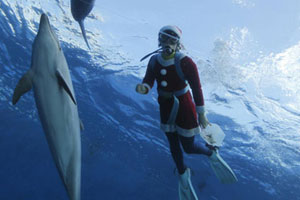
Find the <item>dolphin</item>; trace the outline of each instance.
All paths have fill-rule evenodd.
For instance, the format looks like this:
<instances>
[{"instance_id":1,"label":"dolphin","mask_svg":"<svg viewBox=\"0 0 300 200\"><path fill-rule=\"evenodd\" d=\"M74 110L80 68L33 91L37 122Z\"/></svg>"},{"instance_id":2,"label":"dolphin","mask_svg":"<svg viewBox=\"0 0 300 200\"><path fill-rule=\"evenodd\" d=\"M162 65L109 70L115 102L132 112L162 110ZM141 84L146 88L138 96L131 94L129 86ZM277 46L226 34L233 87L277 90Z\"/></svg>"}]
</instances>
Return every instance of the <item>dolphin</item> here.
<instances>
[{"instance_id":1,"label":"dolphin","mask_svg":"<svg viewBox=\"0 0 300 200\"><path fill-rule=\"evenodd\" d=\"M71 10L73 18L79 23L84 39L89 49L90 49L90 47L86 37L86 34L84 26L84 20L91 11L93 9L95 2L95 0L71 0Z\"/></svg>"},{"instance_id":2,"label":"dolphin","mask_svg":"<svg viewBox=\"0 0 300 200\"><path fill-rule=\"evenodd\" d=\"M80 128L81 122L78 115L77 104L67 63L57 37L50 26L49 20L46 14L42 14L40 20L39 29L33 43L32 50L31 67L19 81L14 91L12 102L14 106L17 103L21 96L33 88L35 100L39 116L47 141L49 147L60 176L66 188L68 195L71 200L80 200L81 174L81 147Z\"/></svg>"}]
</instances>

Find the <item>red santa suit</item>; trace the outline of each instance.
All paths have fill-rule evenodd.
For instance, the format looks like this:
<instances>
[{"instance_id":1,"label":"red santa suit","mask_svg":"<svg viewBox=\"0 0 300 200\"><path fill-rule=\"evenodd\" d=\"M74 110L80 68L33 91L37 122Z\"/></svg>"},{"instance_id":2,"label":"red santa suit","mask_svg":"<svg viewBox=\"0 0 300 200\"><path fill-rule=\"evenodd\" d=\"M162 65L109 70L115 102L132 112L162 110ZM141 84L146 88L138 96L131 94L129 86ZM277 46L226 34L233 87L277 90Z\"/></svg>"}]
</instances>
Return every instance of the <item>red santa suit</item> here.
<instances>
[{"instance_id":1,"label":"red santa suit","mask_svg":"<svg viewBox=\"0 0 300 200\"><path fill-rule=\"evenodd\" d=\"M153 86L156 79L157 83L157 89L159 94L158 101L160 107L161 129L165 132L176 132L183 136L190 137L200 133L200 129L197 118L197 112L204 112L204 100L196 64L188 56L184 56L180 61L180 67L186 80L181 79L175 64L175 58L165 60L160 53L150 59L145 76L142 83L150 90ZM176 100L179 106L174 119L170 124L170 118L174 108L175 102ZM160 95L163 94L173 94L177 92L181 93L178 95ZM192 89L193 97L192 96L190 90L186 90L189 86ZM151 59L155 59L155 61L151 63Z\"/></svg>"}]
</instances>

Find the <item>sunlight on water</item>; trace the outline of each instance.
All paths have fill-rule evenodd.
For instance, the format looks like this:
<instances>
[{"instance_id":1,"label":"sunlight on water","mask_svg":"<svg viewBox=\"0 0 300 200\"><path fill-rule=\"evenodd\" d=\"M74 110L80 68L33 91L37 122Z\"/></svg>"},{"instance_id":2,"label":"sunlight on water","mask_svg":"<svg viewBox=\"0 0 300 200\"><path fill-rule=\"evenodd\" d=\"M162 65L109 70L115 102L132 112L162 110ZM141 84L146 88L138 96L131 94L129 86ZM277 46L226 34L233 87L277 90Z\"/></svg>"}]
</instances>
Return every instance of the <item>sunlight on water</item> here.
<instances>
[{"instance_id":1,"label":"sunlight on water","mask_svg":"<svg viewBox=\"0 0 300 200\"><path fill-rule=\"evenodd\" d=\"M136 95L134 88L146 71L146 62L139 63L140 53L132 56L132 52L151 47L142 45L158 41L155 34L152 39L148 37L149 27L156 28L154 24L148 25L147 21L124 15L121 11L101 8L101 4L96 5L95 12L88 17L86 22L87 34L92 50L88 52L78 25L71 16L69 0L47 1L34 1L30 0L12 1L0 1L0 6L6 6L0 9L0 23L3 37L12 39L0 44L1 54L0 60L2 76L0 78L0 106L12 111L12 116L19 114L26 116L37 125L39 122L32 93L24 95L16 107L11 106L11 97L15 85L30 63L31 45L38 28L40 14L45 11L50 17L50 22L58 36L67 57L72 64L71 68L74 84L78 89L79 102L86 106L81 112L90 111L84 114L90 117L86 121L87 127L94 127L82 138L94 151L107 156L113 154L118 162L124 162L123 157L116 156L123 153L128 163L133 162L134 170L141 169L149 173L148 164L155 166L163 164L153 159L153 163L146 163L151 157L168 156L169 160L161 159L170 165L171 158L168 153L168 143L159 129L159 116L155 89L147 96ZM253 189L272 199L284 197L286 191L298 191L300 176L300 80L300 42L277 53L264 53L260 45L254 40L250 30L246 27L230 27L227 35L220 35L215 41L208 57L197 58L198 49L187 50L198 66L206 102L209 120L220 125L227 134L222 155L232 163L240 179L237 188L246 187L242 192L247 192L249 186ZM202 191L219 194L209 196L213 199L221 199L218 195L222 194L223 187L214 189L206 179L206 186ZM250 9L256 5L250 0L232 0L233 4ZM158 183L162 177L166 178L165 188L171 188L168 175L163 169L161 177L156 178ZM127 30L121 38L117 38L112 31ZM153 177L149 176L140 179L150 184ZM142 168L143 162L135 162L142 157L148 158L144 160L146 167ZM127 143L136 157L130 158ZM110 28L104 26L105 23L112 23ZM112 21L110 14L117 17ZM104 9L106 16L99 11ZM168 189L174 192L177 187L176 181L176 188ZM129 47L140 46L133 50ZM154 153L161 150L164 154ZM92 162L99 161L94 157ZM138 30L144 26L146 30ZM186 43L193 43L192 39ZM196 162L203 162L200 158ZM141 36L142 32L148 33ZM12 140L10 135L7 140ZM299 197L292 193L293 197Z\"/></svg>"}]
</instances>

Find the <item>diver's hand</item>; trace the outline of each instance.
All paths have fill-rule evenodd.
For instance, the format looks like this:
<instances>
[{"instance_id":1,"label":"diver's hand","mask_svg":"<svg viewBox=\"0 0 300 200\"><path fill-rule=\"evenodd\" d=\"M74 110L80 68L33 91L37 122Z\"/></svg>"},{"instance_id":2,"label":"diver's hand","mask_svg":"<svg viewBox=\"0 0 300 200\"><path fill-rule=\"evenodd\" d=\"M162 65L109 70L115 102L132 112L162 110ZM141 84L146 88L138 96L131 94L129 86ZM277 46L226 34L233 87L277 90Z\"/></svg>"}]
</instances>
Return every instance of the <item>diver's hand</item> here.
<instances>
[{"instance_id":1,"label":"diver's hand","mask_svg":"<svg viewBox=\"0 0 300 200\"><path fill-rule=\"evenodd\" d=\"M205 113L198 113L199 126L200 124L201 128L206 128L209 124L210 126L210 124L207 118Z\"/></svg>"},{"instance_id":2,"label":"diver's hand","mask_svg":"<svg viewBox=\"0 0 300 200\"><path fill-rule=\"evenodd\" d=\"M137 84L136 88L136 92L140 93L141 94L147 94L148 93L148 89L145 85L141 84Z\"/></svg>"},{"instance_id":3,"label":"diver's hand","mask_svg":"<svg viewBox=\"0 0 300 200\"><path fill-rule=\"evenodd\" d=\"M196 109L198 116L198 120L200 127L205 129L209 124L210 126L210 124L206 116L205 108L204 105L202 106L197 106Z\"/></svg>"}]
</instances>

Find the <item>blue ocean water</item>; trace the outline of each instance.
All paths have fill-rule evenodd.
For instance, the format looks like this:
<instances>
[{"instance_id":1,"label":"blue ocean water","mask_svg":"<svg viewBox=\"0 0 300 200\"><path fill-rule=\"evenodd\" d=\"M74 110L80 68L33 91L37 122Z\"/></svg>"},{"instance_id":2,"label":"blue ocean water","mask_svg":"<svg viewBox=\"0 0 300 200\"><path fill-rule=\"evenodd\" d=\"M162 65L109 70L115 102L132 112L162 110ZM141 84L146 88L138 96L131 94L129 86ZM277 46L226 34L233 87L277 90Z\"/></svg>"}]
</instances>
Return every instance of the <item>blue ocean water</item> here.
<instances>
[{"instance_id":1,"label":"blue ocean water","mask_svg":"<svg viewBox=\"0 0 300 200\"><path fill-rule=\"evenodd\" d=\"M132 74L125 74L99 66L91 61L91 57L86 51L65 42L61 42L71 73L78 104L79 114L86 128L82 133L82 200L107 199L145 200L160 199L178 199L178 180L174 170L175 166L169 153L167 141L164 135L159 129L159 121L158 104L150 97L141 97L135 93L134 88L141 80ZM18 19L14 10L6 3L0 3L0 10L0 117L0 200L54 200L63 200L68 199L63 185L60 179L51 156L36 110L32 91L22 97L16 106L12 106L11 102L13 90L22 75L30 66L32 40L35 36L30 27L31 23L24 18ZM280 150L287 153L278 152L283 163L272 163L273 159L269 159L270 152L267 144L263 154L260 146L252 140L262 141L269 132L265 132L264 128L257 127L252 131L258 133L259 138L243 133L243 127L230 117L229 113L219 114L211 112L207 115L211 122L217 123L224 129L227 136L225 144L220 153L236 172L239 182L232 185L221 185L210 168L206 157L197 155L186 155L186 162L192 169L193 173L192 180L199 199L216 200L275 200L300 199L300 186L299 163L299 150L294 148L291 144L273 143L269 144L279 145ZM229 101L216 95L214 101L228 103ZM108 55L99 53L98 57L103 58L104 66ZM18 15L22 16L23 8L21 3L18 9ZM40 13L41 9L37 9L35 13ZM251 106L247 109L251 113ZM196 138L201 142L200 137ZM299 117L296 112L295 117Z\"/></svg>"}]
</instances>

